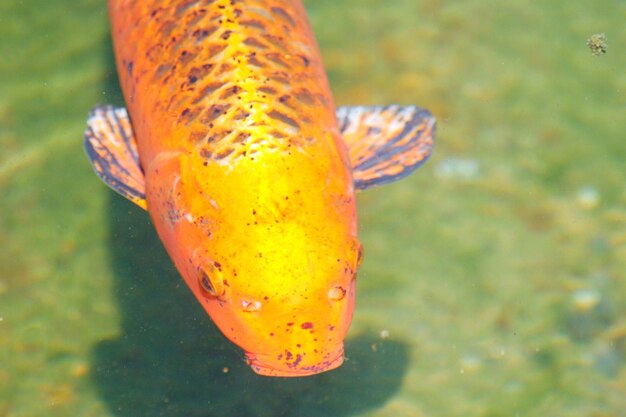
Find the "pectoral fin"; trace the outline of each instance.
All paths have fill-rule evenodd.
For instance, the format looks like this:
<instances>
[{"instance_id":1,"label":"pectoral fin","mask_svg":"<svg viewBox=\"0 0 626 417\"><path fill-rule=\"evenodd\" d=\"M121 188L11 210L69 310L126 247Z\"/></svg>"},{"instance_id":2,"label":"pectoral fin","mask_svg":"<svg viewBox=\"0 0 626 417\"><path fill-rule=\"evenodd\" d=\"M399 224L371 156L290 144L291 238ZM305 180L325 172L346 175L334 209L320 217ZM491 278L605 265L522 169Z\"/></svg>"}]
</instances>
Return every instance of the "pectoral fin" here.
<instances>
[{"instance_id":1,"label":"pectoral fin","mask_svg":"<svg viewBox=\"0 0 626 417\"><path fill-rule=\"evenodd\" d=\"M147 206L145 196L145 178L139 160L136 143L128 113L125 108L115 108L111 106L98 106L91 111L88 118L88 127L84 135L84 144L87 155L97 175L110 187L145 210Z\"/></svg>"},{"instance_id":2,"label":"pectoral fin","mask_svg":"<svg viewBox=\"0 0 626 417\"><path fill-rule=\"evenodd\" d=\"M414 106L355 106L338 108L337 116L341 133L349 151L349 156L352 164L355 186L358 191L396 181L408 175L428 159L431 153L435 128L435 119L427 110Z\"/></svg>"}]
</instances>

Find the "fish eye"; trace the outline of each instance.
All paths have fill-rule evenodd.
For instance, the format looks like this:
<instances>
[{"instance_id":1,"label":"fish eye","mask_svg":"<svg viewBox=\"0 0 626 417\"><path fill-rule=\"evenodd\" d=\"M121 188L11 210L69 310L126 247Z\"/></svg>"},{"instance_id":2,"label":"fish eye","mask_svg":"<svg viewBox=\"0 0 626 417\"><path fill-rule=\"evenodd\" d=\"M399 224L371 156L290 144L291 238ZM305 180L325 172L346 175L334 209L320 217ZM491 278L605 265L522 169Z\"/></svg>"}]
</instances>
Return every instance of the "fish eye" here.
<instances>
[{"instance_id":1,"label":"fish eye","mask_svg":"<svg viewBox=\"0 0 626 417\"><path fill-rule=\"evenodd\" d=\"M346 290L341 286L338 285L333 287L328 291L328 296L331 300L335 301L339 301L343 299L344 298L346 294Z\"/></svg>"},{"instance_id":2,"label":"fish eye","mask_svg":"<svg viewBox=\"0 0 626 417\"><path fill-rule=\"evenodd\" d=\"M225 286L219 270L212 265L211 265L205 269L209 269L208 273L204 268L199 268L198 279L199 288L205 297L210 298L218 298L224 295L225 291Z\"/></svg>"},{"instance_id":3,"label":"fish eye","mask_svg":"<svg viewBox=\"0 0 626 417\"><path fill-rule=\"evenodd\" d=\"M210 296L215 297L217 297L217 293L210 280L210 279L206 273L202 272L199 278L200 287Z\"/></svg>"}]
</instances>

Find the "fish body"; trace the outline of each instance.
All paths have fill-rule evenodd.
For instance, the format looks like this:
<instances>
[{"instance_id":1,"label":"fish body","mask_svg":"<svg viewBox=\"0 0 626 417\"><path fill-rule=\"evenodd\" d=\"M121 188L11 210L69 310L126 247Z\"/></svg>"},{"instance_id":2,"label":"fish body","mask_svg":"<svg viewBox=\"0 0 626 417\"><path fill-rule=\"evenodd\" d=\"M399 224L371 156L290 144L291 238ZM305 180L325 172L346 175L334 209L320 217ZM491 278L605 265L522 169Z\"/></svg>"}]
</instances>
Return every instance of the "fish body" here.
<instances>
[{"instance_id":1,"label":"fish body","mask_svg":"<svg viewBox=\"0 0 626 417\"><path fill-rule=\"evenodd\" d=\"M274 362L279 361L287 372L310 371L340 363L343 354L342 341L350 319L358 248L354 191L345 146L341 140L320 56L301 4L290 0L177 2L112 0L109 4L117 64L131 119L141 123L134 124L140 160L146 180L146 198L153 222L172 259L194 293L225 335L248 352L248 359L260 371L275 369ZM350 293L342 300L330 301L327 294L336 286ZM206 275L219 294L211 297L201 284Z\"/></svg>"},{"instance_id":2,"label":"fish body","mask_svg":"<svg viewBox=\"0 0 626 417\"><path fill-rule=\"evenodd\" d=\"M355 297L356 273L362 249L357 236L355 189L363 189L403 177L424 161L429 154L435 120L426 112L416 107L355 107L336 112L317 46L301 2L290 0L221 0L145 1L109 0L109 10L118 72L128 111L103 107L92 111L86 136L86 150L97 173L107 184L148 211L160 237L185 282L225 336L243 349L249 364L259 374L273 376L305 376L336 368L343 362L343 341L351 321Z\"/></svg>"}]
</instances>

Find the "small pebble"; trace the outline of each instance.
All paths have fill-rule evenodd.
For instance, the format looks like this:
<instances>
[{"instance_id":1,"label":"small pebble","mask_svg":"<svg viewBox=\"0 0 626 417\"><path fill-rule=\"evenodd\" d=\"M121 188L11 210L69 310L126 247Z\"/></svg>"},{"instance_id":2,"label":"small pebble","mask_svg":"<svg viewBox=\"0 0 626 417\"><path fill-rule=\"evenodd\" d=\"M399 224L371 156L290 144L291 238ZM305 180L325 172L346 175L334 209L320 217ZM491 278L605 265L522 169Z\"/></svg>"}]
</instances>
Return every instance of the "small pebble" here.
<instances>
[{"instance_id":1,"label":"small pebble","mask_svg":"<svg viewBox=\"0 0 626 417\"><path fill-rule=\"evenodd\" d=\"M595 208L599 205L600 199L599 191L595 188L590 186L584 186L579 188L576 195L576 200L579 205L583 208L589 210Z\"/></svg>"},{"instance_id":2,"label":"small pebble","mask_svg":"<svg viewBox=\"0 0 626 417\"><path fill-rule=\"evenodd\" d=\"M586 312L591 310L599 303L601 299L601 295L597 290L591 289L582 289L575 292L572 296L572 302L576 310L582 312Z\"/></svg>"}]
</instances>

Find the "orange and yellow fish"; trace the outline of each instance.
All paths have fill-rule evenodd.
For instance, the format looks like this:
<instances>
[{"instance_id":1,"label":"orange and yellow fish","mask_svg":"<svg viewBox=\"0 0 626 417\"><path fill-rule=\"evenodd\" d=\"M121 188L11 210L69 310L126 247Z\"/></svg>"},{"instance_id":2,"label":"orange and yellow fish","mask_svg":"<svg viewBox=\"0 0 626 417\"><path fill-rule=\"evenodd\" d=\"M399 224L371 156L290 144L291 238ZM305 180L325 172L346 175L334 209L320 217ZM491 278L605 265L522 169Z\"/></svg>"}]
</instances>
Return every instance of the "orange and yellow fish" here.
<instances>
[{"instance_id":1,"label":"orange and yellow fish","mask_svg":"<svg viewBox=\"0 0 626 417\"><path fill-rule=\"evenodd\" d=\"M435 120L428 111L414 106L364 106L335 108L318 49L300 0L108 0L118 72L128 109L99 106L90 113L85 139L86 152L98 176L113 189L148 211L163 243L189 288L222 332L245 351L247 361L257 374L273 376L307 376L339 367L343 360L343 341L351 321L355 297L355 279L362 252L357 236L355 192L397 180L409 174L427 159L432 149Z\"/></svg>"}]
</instances>

